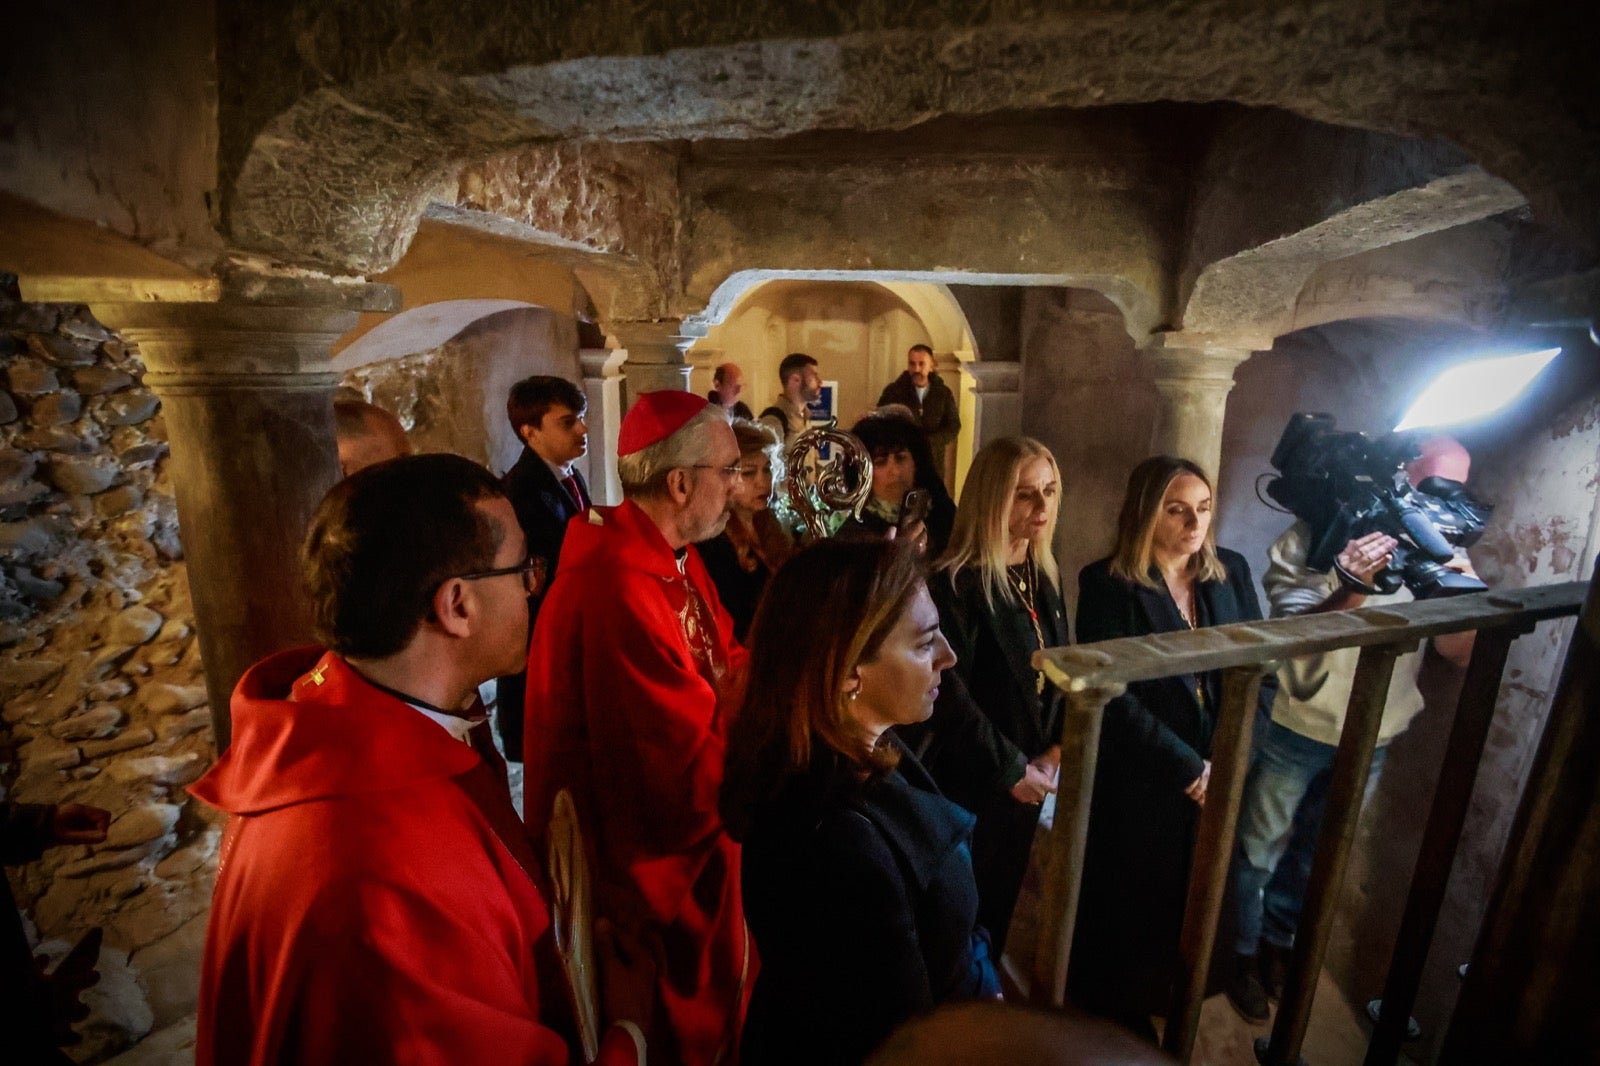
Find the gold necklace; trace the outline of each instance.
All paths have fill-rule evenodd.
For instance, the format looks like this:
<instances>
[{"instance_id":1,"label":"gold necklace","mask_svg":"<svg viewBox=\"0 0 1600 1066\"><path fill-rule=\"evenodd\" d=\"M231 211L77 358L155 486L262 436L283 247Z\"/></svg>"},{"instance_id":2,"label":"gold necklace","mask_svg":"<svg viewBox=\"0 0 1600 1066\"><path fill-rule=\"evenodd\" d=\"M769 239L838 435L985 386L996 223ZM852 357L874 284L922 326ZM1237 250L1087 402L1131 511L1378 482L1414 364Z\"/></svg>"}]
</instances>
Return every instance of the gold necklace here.
<instances>
[{"instance_id":1,"label":"gold necklace","mask_svg":"<svg viewBox=\"0 0 1600 1066\"><path fill-rule=\"evenodd\" d=\"M1043 650L1045 646L1045 641L1035 599L1030 585L1035 580L1031 554L1024 561L1022 574L1013 573L1009 566L1006 572L1008 578L1016 592L1030 620L1036 640L1036 649ZM1046 681L1043 671L1036 671L1036 694L1043 696Z\"/></svg>"}]
</instances>

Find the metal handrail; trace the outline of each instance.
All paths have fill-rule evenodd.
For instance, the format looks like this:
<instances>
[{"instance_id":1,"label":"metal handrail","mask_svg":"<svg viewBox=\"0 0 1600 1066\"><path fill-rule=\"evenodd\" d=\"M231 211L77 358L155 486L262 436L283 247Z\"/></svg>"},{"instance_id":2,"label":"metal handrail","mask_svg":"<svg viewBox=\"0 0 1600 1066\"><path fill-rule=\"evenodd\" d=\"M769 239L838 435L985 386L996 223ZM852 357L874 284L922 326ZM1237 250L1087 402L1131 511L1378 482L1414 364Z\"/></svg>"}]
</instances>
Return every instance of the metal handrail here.
<instances>
[{"instance_id":1,"label":"metal handrail","mask_svg":"<svg viewBox=\"0 0 1600 1066\"><path fill-rule=\"evenodd\" d=\"M1394 1062L1395 1032L1410 1011L1487 735L1510 643L1541 621L1578 614L1588 586L1576 582L1114 640L1037 652L1033 664L1068 696L1055 818L1033 861L1043 863L1043 899L1032 959L1005 959L1005 972L1033 1001L1045 1005L1064 1005L1103 709L1132 682L1222 669L1223 696L1213 743L1212 775L1198 828L1178 963L1178 991L1163 1043L1186 1062L1192 1057L1250 754L1260 679L1285 659L1350 647L1362 648L1335 761L1302 921L1265 1062L1297 1063L1340 890L1343 883L1395 661L1425 638L1472 630L1479 632L1427 828L1368 1063Z\"/></svg>"}]
</instances>

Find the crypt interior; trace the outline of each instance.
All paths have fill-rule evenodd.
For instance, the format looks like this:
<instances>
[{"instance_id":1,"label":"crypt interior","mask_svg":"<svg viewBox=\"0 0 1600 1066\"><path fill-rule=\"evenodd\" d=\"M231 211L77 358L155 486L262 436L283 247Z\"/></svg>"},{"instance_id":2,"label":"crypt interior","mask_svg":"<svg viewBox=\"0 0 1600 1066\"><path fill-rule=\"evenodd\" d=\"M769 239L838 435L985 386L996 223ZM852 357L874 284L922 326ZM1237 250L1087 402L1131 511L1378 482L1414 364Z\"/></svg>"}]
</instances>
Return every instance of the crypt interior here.
<instances>
[{"instance_id":1,"label":"crypt interior","mask_svg":"<svg viewBox=\"0 0 1600 1066\"><path fill-rule=\"evenodd\" d=\"M716 364L739 364L753 409L772 403L785 353L813 354L848 426L900 371L909 345L927 343L962 412L948 479L958 495L974 452L993 438L1027 433L1054 451L1064 480L1056 554L1064 577L1107 552L1128 471L1153 453L1189 456L1217 475L1220 540L1255 562L1288 522L1256 495L1282 426L1295 411L1329 411L1344 429L1383 433L1435 373L1479 352L1560 345L1564 356L1504 415L1456 431L1473 455L1472 491L1496 506L1472 562L1493 590L1591 580L1600 543L1600 356L1590 334L1600 306L1600 129L1592 29L1579 5L1420 0L1404 5L1222 2L651 5L156 0L23 13L0 100L0 782L8 800L89 802L116 812L108 840L6 871L41 952L58 956L89 926L106 932L78 1062L191 1062L197 976L222 819L185 793L227 742L227 693L250 662L308 639L295 553L313 507L339 475L330 397L343 385L398 415L417 451L454 451L503 474L519 450L503 414L507 387L535 372L579 381L590 403L588 477L597 503L619 503L615 435L632 396L662 387L708 391ZM1398 741L1353 845L1303 1054L1315 1066L1361 1062L1450 728L1460 676L1434 669L1428 711ZM1421 1028L1404 1061L1455 1061L1441 1055L1575 625L1548 621L1514 643L1413 1014ZM1249 1064L1257 1035L1217 997L1207 1003L1194 1061ZM1559 983L1596 970L1592 956L1551 958ZM1592 932L1600 855L1578 854L1588 894Z\"/></svg>"}]
</instances>

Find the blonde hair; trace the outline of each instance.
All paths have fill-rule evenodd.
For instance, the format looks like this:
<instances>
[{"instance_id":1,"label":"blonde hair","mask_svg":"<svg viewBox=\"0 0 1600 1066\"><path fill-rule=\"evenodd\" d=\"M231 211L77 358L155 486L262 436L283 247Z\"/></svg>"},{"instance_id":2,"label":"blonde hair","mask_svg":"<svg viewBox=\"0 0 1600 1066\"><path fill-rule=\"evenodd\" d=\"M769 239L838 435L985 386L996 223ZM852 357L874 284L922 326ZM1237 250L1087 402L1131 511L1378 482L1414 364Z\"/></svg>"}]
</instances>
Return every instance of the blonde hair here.
<instances>
[{"instance_id":1,"label":"blonde hair","mask_svg":"<svg viewBox=\"0 0 1600 1066\"><path fill-rule=\"evenodd\" d=\"M953 578L966 566L978 572L986 601L993 608L997 598L1013 602L1017 598L1006 575L1010 543L1009 522L1011 508L1023 467L1037 458L1046 459L1060 491L1060 471L1051 451L1041 443L1028 437L1003 437L990 442L975 456L968 473L946 552L935 566ZM1059 589L1059 574L1052 548L1059 512L1059 500L1045 527L1031 539L1027 555L1053 586Z\"/></svg>"},{"instance_id":2,"label":"blonde hair","mask_svg":"<svg viewBox=\"0 0 1600 1066\"><path fill-rule=\"evenodd\" d=\"M1144 460L1131 472L1118 520L1116 544L1108 569L1113 576L1148 587L1157 587L1157 581L1149 574L1154 564L1154 532L1168 488L1179 477L1187 474L1199 478L1213 494L1213 509L1215 505L1214 487L1202 468L1190 460L1162 455ZM1208 526L1201 548L1190 556L1188 572L1200 581L1223 581L1228 575L1216 549L1216 525L1214 519Z\"/></svg>"}]
</instances>

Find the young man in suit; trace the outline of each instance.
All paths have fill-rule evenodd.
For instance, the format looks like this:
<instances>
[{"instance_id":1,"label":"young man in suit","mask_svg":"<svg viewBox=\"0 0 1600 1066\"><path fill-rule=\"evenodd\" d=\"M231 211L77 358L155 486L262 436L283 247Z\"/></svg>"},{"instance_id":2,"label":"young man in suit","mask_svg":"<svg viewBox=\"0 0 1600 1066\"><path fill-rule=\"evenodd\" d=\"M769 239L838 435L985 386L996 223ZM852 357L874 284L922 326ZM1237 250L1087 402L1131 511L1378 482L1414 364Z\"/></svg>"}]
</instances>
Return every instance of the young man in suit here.
<instances>
[{"instance_id":1,"label":"young man in suit","mask_svg":"<svg viewBox=\"0 0 1600 1066\"><path fill-rule=\"evenodd\" d=\"M591 501L585 479L571 465L587 452L586 400L580 388L563 378L540 375L524 379L511 387L506 408L512 429L525 444L521 455L502 481L527 541L530 558L543 561L546 576L554 576L569 519L589 508ZM497 679L498 728L508 759L521 758L525 671ZM531 634L543 589L528 601Z\"/></svg>"}]
</instances>

